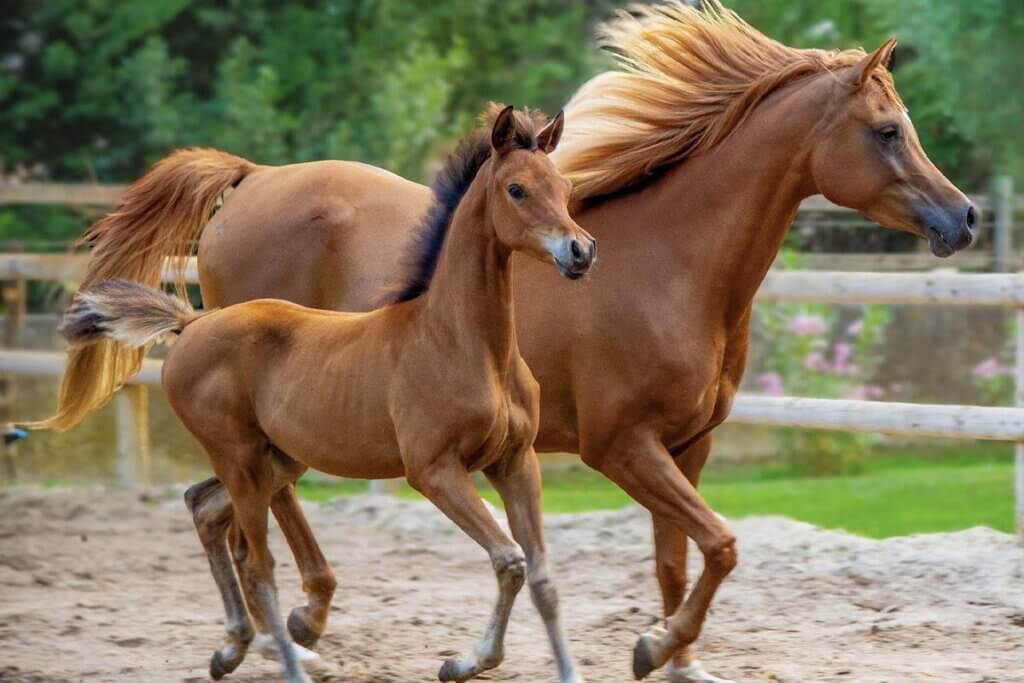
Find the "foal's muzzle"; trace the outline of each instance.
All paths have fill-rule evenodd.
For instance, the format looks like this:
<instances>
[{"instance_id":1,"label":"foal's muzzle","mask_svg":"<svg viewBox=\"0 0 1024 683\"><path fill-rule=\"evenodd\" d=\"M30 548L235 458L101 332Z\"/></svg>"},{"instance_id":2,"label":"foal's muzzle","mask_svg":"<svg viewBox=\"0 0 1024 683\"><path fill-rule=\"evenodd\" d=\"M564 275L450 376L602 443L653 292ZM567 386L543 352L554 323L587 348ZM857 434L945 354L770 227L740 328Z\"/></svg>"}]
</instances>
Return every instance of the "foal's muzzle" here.
<instances>
[{"instance_id":1,"label":"foal's muzzle","mask_svg":"<svg viewBox=\"0 0 1024 683\"><path fill-rule=\"evenodd\" d=\"M589 269L596 258L596 241L592 238L562 240L557 249L551 251L560 273L565 277L572 280L580 279Z\"/></svg>"}]
</instances>

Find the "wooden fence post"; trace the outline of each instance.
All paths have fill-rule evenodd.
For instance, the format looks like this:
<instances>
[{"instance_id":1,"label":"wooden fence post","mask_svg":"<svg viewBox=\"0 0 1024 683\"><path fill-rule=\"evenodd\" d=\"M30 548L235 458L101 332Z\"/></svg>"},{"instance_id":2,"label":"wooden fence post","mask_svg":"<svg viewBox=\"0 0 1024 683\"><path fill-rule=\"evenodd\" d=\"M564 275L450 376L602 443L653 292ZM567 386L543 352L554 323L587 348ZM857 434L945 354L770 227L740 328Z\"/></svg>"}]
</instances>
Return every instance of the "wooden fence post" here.
<instances>
[{"instance_id":1,"label":"wooden fence post","mask_svg":"<svg viewBox=\"0 0 1024 683\"><path fill-rule=\"evenodd\" d=\"M148 408L148 395L146 387L139 385L126 385L115 394L117 442L119 469L119 481L122 486L127 488L149 483L150 469Z\"/></svg>"},{"instance_id":2,"label":"wooden fence post","mask_svg":"<svg viewBox=\"0 0 1024 683\"><path fill-rule=\"evenodd\" d=\"M996 272L1010 272L1013 267L1013 222L1015 205L1012 179L1008 176L1000 176L995 179L991 196L994 224L993 246L994 252L994 264Z\"/></svg>"},{"instance_id":3,"label":"wooden fence post","mask_svg":"<svg viewBox=\"0 0 1024 683\"><path fill-rule=\"evenodd\" d=\"M19 273L15 278L3 284L2 296L6 314L4 334L4 343L7 348L16 347L26 317L27 303L27 288L26 281ZM10 253L20 253L22 250L19 244L13 244L8 247Z\"/></svg>"}]
</instances>

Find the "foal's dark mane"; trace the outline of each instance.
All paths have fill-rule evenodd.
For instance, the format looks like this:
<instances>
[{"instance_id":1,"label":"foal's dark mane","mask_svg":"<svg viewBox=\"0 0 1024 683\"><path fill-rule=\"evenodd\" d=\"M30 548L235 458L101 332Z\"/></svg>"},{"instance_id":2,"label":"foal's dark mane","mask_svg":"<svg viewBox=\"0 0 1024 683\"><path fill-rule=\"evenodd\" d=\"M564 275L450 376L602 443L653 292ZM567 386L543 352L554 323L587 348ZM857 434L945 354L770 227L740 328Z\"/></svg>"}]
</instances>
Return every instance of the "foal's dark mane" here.
<instances>
[{"instance_id":1,"label":"foal's dark mane","mask_svg":"<svg viewBox=\"0 0 1024 683\"><path fill-rule=\"evenodd\" d=\"M494 121L504 107L492 103L481 117L481 124L474 132L465 137L448 157L431 186L434 196L434 202L422 218L406 254L404 279L385 299L385 303L397 303L415 299L427 291L437 266L454 214L482 167L491 156L491 134ZM537 132L546 121L542 114L529 110L513 113L516 126L513 144L516 148L534 150L538 149Z\"/></svg>"}]
</instances>

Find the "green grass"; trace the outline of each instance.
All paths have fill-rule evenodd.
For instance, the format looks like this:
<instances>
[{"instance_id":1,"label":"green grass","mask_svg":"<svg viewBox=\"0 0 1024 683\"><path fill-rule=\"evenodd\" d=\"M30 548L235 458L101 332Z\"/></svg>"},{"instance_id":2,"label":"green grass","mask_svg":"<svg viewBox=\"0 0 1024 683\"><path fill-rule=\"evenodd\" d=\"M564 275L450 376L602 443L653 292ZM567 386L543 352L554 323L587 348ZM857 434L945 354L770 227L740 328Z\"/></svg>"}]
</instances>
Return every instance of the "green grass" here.
<instances>
[{"instance_id":1,"label":"green grass","mask_svg":"<svg viewBox=\"0 0 1024 683\"><path fill-rule=\"evenodd\" d=\"M1011 448L1004 445L962 446L934 453L900 452L880 455L865 462L863 473L852 476L821 478L802 477L781 465L763 466L753 465L709 468L699 490L716 510L728 517L771 514L785 516L829 528L842 528L861 535L879 538L923 532L949 531L982 525L1008 532L1013 528L1012 459ZM545 512L558 513L621 508L633 503L628 496L597 473L582 467L572 467L545 473L544 502ZM299 491L305 499L320 500L367 491L365 482L353 481L330 483L301 481ZM483 496L494 504L501 503L496 494L481 477L477 480ZM404 484L399 496L418 499L419 494Z\"/></svg>"}]
</instances>

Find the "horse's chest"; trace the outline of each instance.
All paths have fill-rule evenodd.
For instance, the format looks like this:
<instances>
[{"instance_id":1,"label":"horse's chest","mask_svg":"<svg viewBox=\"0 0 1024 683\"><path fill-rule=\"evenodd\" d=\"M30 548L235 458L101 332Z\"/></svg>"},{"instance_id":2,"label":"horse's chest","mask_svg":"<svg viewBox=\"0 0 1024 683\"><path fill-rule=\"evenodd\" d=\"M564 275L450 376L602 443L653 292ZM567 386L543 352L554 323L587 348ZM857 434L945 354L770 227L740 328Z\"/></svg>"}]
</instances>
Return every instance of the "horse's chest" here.
<instances>
[{"instance_id":1,"label":"horse's chest","mask_svg":"<svg viewBox=\"0 0 1024 683\"><path fill-rule=\"evenodd\" d=\"M742 375L742 362L737 363L737 353L745 354L745 348L734 347L727 343L705 349L702 354L687 359L685 372L681 373L678 381L674 384L673 399L664 404L669 414L665 422L668 426L664 435L666 444L677 446L689 442L692 438L717 426L727 417Z\"/></svg>"}]
</instances>

